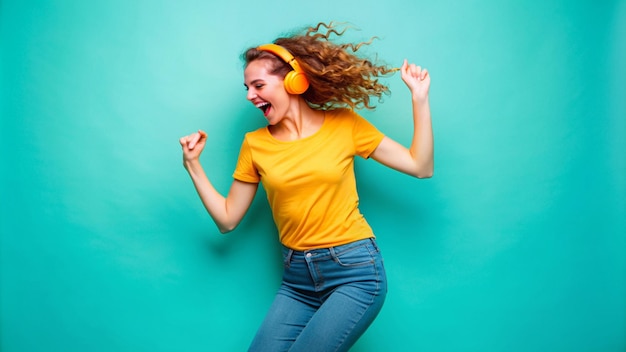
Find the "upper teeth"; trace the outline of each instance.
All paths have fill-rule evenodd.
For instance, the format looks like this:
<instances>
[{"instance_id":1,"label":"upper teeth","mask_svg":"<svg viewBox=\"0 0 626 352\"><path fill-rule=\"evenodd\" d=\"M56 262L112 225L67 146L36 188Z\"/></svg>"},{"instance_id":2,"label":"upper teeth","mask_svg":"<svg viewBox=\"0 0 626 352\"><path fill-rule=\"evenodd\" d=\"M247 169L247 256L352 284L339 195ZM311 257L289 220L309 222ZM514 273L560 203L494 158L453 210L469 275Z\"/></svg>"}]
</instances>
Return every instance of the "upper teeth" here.
<instances>
[{"instance_id":1,"label":"upper teeth","mask_svg":"<svg viewBox=\"0 0 626 352\"><path fill-rule=\"evenodd\" d=\"M262 103L258 103L257 102L256 107L261 108L270 104L267 102L260 102Z\"/></svg>"}]
</instances>

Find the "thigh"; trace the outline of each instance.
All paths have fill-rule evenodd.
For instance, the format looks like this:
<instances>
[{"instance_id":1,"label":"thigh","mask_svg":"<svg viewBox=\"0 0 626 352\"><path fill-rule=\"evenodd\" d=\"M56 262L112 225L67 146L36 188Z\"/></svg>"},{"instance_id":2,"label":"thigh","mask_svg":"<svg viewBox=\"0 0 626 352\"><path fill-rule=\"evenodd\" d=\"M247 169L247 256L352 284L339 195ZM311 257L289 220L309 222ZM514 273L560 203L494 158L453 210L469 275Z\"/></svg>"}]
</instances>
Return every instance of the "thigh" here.
<instances>
[{"instance_id":1,"label":"thigh","mask_svg":"<svg viewBox=\"0 0 626 352\"><path fill-rule=\"evenodd\" d=\"M250 346L249 351L260 352L272 352L289 351L294 342L300 334L316 311L316 307L312 306L307 302L283 287L277 294L263 322L259 328Z\"/></svg>"},{"instance_id":2,"label":"thigh","mask_svg":"<svg viewBox=\"0 0 626 352\"><path fill-rule=\"evenodd\" d=\"M318 351L347 351L369 327L382 308L387 292L387 286L386 277L381 257L377 247L368 244L367 246L345 252L333 260L333 268L325 268L325 274L338 280L337 272L343 272L348 276L346 280L332 289L322 305L313 316L293 345L291 351L305 351L309 352Z\"/></svg>"},{"instance_id":3,"label":"thigh","mask_svg":"<svg viewBox=\"0 0 626 352\"><path fill-rule=\"evenodd\" d=\"M381 309L384 301L384 295L378 295L366 306L352 297L355 293L351 291L355 288L345 287L334 292L312 318L306 328L302 331L290 350L294 352L307 351L307 352L348 351L371 324Z\"/></svg>"}]
</instances>

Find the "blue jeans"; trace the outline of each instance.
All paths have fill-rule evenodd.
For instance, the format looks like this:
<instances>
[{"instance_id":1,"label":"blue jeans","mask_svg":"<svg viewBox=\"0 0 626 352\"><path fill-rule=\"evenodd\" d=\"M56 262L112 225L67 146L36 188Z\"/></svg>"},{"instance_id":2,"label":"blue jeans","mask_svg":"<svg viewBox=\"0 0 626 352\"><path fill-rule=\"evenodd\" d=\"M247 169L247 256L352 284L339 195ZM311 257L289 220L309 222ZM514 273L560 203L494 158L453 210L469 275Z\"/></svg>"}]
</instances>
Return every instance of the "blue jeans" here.
<instances>
[{"instance_id":1,"label":"blue jeans","mask_svg":"<svg viewBox=\"0 0 626 352\"><path fill-rule=\"evenodd\" d=\"M373 238L330 248L296 251L283 247L284 269L283 280L275 299L264 321L260 327L248 351L260 352L299 351L315 352L347 351L372 323L382 307L387 291L386 276L380 251Z\"/></svg>"}]
</instances>

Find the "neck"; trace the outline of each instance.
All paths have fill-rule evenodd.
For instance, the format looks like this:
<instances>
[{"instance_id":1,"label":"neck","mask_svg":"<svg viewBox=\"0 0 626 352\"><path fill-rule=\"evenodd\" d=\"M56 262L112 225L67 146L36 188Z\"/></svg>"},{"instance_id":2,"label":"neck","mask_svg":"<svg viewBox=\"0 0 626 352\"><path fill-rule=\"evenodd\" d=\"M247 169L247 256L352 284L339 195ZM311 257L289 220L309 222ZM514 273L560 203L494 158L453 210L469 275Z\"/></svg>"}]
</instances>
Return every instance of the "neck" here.
<instances>
[{"instance_id":1,"label":"neck","mask_svg":"<svg viewBox=\"0 0 626 352\"><path fill-rule=\"evenodd\" d=\"M270 131L273 136L282 140L295 140L307 137L318 131L322 124L324 119L324 111L314 110L300 97L294 97L294 99L291 103L290 108L285 116L278 125L270 126Z\"/></svg>"}]
</instances>

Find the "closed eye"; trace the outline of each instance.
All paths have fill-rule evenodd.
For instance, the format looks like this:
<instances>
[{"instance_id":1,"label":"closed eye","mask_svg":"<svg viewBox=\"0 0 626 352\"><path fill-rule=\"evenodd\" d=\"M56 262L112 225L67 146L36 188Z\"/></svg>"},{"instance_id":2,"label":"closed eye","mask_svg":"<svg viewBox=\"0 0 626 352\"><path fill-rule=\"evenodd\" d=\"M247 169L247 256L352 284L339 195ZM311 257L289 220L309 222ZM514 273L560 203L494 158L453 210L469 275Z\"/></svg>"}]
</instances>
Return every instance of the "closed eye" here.
<instances>
[{"instance_id":1,"label":"closed eye","mask_svg":"<svg viewBox=\"0 0 626 352\"><path fill-rule=\"evenodd\" d=\"M248 83L256 89L260 89L264 87L265 86L265 82L263 80L259 79L255 79ZM245 83L244 82L244 87L245 85L247 90L248 89L248 85Z\"/></svg>"},{"instance_id":2,"label":"closed eye","mask_svg":"<svg viewBox=\"0 0 626 352\"><path fill-rule=\"evenodd\" d=\"M256 85L253 87L257 90L261 90L264 86L265 85ZM249 91L249 87L248 86L244 84L246 91Z\"/></svg>"}]
</instances>

